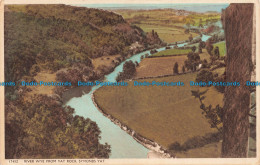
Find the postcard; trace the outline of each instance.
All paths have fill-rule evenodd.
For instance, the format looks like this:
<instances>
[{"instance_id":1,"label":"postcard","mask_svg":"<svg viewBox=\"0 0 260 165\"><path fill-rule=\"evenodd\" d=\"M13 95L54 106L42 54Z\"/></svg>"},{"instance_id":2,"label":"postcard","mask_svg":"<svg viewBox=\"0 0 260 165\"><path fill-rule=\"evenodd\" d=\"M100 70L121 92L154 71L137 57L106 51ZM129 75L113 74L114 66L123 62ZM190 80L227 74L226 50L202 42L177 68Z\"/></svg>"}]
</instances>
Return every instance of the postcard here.
<instances>
[{"instance_id":1,"label":"postcard","mask_svg":"<svg viewBox=\"0 0 260 165\"><path fill-rule=\"evenodd\" d=\"M259 99L259 87L260 83L259 70L259 0L237 1L218 0L210 1L170 1L166 0L154 1L116 1L112 0L84 1L37 1L29 1L7 0L1 2L1 32L0 107L1 111L0 130L0 165L41 164L207 164L246 164L255 165L260 164L259 153Z\"/></svg>"}]
</instances>

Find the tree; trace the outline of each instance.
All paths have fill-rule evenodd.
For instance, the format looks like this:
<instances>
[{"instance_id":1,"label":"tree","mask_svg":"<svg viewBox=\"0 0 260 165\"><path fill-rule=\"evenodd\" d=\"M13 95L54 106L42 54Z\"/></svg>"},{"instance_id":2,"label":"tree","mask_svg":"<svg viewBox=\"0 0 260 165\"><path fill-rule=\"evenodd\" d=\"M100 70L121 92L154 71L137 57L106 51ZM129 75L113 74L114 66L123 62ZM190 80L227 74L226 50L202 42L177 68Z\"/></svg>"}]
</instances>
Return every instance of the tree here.
<instances>
[{"instance_id":1,"label":"tree","mask_svg":"<svg viewBox=\"0 0 260 165\"><path fill-rule=\"evenodd\" d=\"M196 51L196 46L194 46L191 48L193 53L194 52Z\"/></svg>"},{"instance_id":2,"label":"tree","mask_svg":"<svg viewBox=\"0 0 260 165\"><path fill-rule=\"evenodd\" d=\"M185 66L182 67L182 72L185 73Z\"/></svg>"},{"instance_id":3,"label":"tree","mask_svg":"<svg viewBox=\"0 0 260 165\"><path fill-rule=\"evenodd\" d=\"M206 59L205 58L202 62L202 68L207 68L208 67L208 63Z\"/></svg>"},{"instance_id":4,"label":"tree","mask_svg":"<svg viewBox=\"0 0 260 165\"><path fill-rule=\"evenodd\" d=\"M251 79L252 63L253 23L254 4L246 4L232 3L225 10L224 19L223 17L227 49L226 70L226 82L234 82L236 81L244 84ZM239 87L227 86L225 90L224 96L224 100L223 129L222 157L235 158L243 157L243 158L247 157L248 150L249 120L248 115L250 111L250 97L251 93L246 85L242 85ZM241 47L242 44L243 50ZM240 43L236 44L233 43Z\"/></svg>"},{"instance_id":5,"label":"tree","mask_svg":"<svg viewBox=\"0 0 260 165\"><path fill-rule=\"evenodd\" d=\"M185 34L189 34L190 30L189 32L189 29L185 29L184 32Z\"/></svg>"},{"instance_id":6,"label":"tree","mask_svg":"<svg viewBox=\"0 0 260 165\"><path fill-rule=\"evenodd\" d=\"M199 43L199 47L204 48L206 47L206 43L204 41L200 41Z\"/></svg>"},{"instance_id":7,"label":"tree","mask_svg":"<svg viewBox=\"0 0 260 165\"><path fill-rule=\"evenodd\" d=\"M220 55L219 51L219 47L217 45L214 51L214 54L218 59Z\"/></svg>"},{"instance_id":8,"label":"tree","mask_svg":"<svg viewBox=\"0 0 260 165\"><path fill-rule=\"evenodd\" d=\"M205 93L209 90L206 90L201 92L198 90L191 91L193 97L199 99L201 106L200 104L200 109L204 110L203 111L202 114L204 114L207 119L209 119L208 121L210 124L212 128L216 128L218 131L222 132L222 128L221 125L223 121L223 108L218 105L214 108L212 108L212 105L206 106L205 105L203 102L204 99L206 98Z\"/></svg>"},{"instance_id":9,"label":"tree","mask_svg":"<svg viewBox=\"0 0 260 165\"><path fill-rule=\"evenodd\" d=\"M212 55L213 45L209 42L207 42L206 49L209 55Z\"/></svg>"},{"instance_id":10,"label":"tree","mask_svg":"<svg viewBox=\"0 0 260 165\"><path fill-rule=\"evenodd\" d=\"M136 67L140 66L139 65L139 64L136 60L135 63Z\"/></svg>"},{"instance_id":11,"label":"tree","mask_svg":"<svg viewBox=\"0 0 260 165\"><path fill-rule=\"evenodd\" d=\"M204 81L203 82L213 81L214 80L213 73L210 71L206 69L201 69L203 70L199 71L198 75L197 73L196 82Z\"/></svg>"},{"instance_id":12,"label":"tree","mask_svg":"<svg viewBox=\"0 0 260 165\"><path fill-rule=\"evenodd\" d=\"M198 53L191 52L187 54L188 59L186 60L185 61L185 66L188 70L195 71L196 71L196 67L200 64L200 57Z\"/></svg>"},{"instance_id":13,"label":"tree","mask_svg":"<svg viewBox=\"0 0 260 165\"><path fill-rule=\"evenodd\" d=\"M192 34L190 34L189 39L189 41L192 41L193 39Z\"/></svg>"},{"instance_id":14,"label":"tree","mask_svg":"<svg viewBox=\"0 0 260 165\"><path fill-rule=\"evenodd\" d=\"M214 64L217 59L217 56L213 55L211 57L210 55L211 64Z\"/></svg>"},{"instance_id":15,"label":"tree","mask_svg":"<svg viewBox=\"0 0 260 165\"><path fill-rule=\"evenodd\" d=\"M199 44L199 51L197 52L202 53L202 48L205 48L206 45L204 41L200 41Z\"/></svg>"},{"instance_id":16,"label":"tree","mask_svg":"<svg viewBox=\"0 0 260 165\"><path fill-rule=\"evenodd\" d=\"M136 71L136 67L134 63L132 62L134 61L129 60L131 61L126 61L124 65L123 66L123 70L124 74L129 75L129 77L133 76L134 75Z\"/></svg>"},{"instance_id":17,"label":"tree","mask_svg":"<svg viewBox=\"0 0 260 165\"><path fill-rule=\"evenodd\" d=\"M5 125L8 130L6 133L5 144L7 149L6 154L6 158L12 159L25 158L67 158L108 158L111 151L109 144L100 144L100 131L96 123L88 119L78 116L74 116L74 109L67 107L63 107L58 98L46 96L47 95L34 95L31 102L20 100L13 102L6 100L6 114Z\"/></svg>"},{"instance_id":18,"label":"tree","mask_svg":"<svg viewBox=\"0 0 260 165\"><path fill-rule=\"evenodd\" d=\"M129 60L131 61L126 61L123 66L123 72L120 72L117 77L116 80L117 81L121 81L123 80L132 78L136 72L136 65L133 61Z\"/></svg>"},{"instance_id":19,"label":"tree","mask_svg":"<svg viewBox=\"0 0 260 165\"><path fill-rule=\"evenodd\" d=\"M174 74L178 74L179 72L178 68L178 64L177 61L174 65L173 72Z\"/></svg>"},{"instance_id":20,"label":"tree","mask_svg":"<svg viewBox=\"0 0 260 165\"><path fill-rule=\"evenodd\" d=\"M199 51L197 52L202 53L202 49L203 48L199 47Z\"/></svg>"}]
</instances>

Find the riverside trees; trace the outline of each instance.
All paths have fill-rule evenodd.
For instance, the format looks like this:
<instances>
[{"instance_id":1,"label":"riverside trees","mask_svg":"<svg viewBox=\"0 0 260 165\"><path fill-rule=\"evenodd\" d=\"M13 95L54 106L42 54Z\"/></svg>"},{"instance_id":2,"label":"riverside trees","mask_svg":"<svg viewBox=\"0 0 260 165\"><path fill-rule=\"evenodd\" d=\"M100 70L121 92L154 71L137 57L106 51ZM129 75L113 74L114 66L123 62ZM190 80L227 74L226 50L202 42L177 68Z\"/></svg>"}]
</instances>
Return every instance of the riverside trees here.
<instances>
[{"instance_id":1,"label":"riverside trees","mask_svg":"<svg viewBox=\"0 0 260 165\"><path fill-rule=\"evenodd\" d=\"M135 74L136 72L136 67L135 63L132 62L134 61L129 60L131 61L126 61L123 66L123 72L120 72L117 77L116 80L117 81L121 81L123 80L132 78Z\"/></svg>"}]
</instances>

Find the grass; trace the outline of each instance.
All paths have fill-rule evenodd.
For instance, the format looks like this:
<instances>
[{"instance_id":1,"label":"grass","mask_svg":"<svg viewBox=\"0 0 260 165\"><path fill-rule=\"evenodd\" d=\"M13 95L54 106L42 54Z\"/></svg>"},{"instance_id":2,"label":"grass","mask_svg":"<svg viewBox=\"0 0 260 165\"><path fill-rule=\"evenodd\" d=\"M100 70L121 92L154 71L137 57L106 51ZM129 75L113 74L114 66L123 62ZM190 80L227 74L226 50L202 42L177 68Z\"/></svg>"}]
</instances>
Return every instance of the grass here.
<instances>
[{"instance_id":1,"label":"grass","mask_svg":"<svg viewBox=\"0 0 260 165\"><path fill-rule=\"evenodd\" d=\"M188 22L192 24L194 26L199 26L200 22L203 25L205 25L208 19L208 21L216 21L221 19L221 18L220 14L204 13L206 14L193 14L186 17L186 22Z\"/></svg>"},{"instance_id":2,"label":"grass","mask_svg":"<svg viewBox=\"0 0 260 165\"><path fill-rule=\"evenodd\" d=\"M103 87L98 89L94 94L97 103L103 110L131 128L143 136L157 142L166 148L171 144L177 141L182 144L187 140L195 136L202 136L208 133L216 132L216 129L211 128L205 117L201 113L200 105L198 100L191 96L191 91L200 88L198 87L193 87L189 85L189 81L196 79L196 73L189 73L189 74L159 78L145 79L138 81L141 82L145 81L150 82L154 81L161 82L172 82L183 81L186 85L181 87L175 86L171 87L151 86L143 86L133 87L133 81L128 81L129 85L125 87ZM210 89L206 94L205 104L207 105L211 104L214 106L218 104L222 105L223 94L219 93L213 86L209 88L205 87L199 90ZM202 157L214 155L215 154L206 151L203 153L197 152L195 156Z\"/></svg>"},{"instance_id":3,"label":"grass","mask_svg":"<svg viewBox=\"0 0 260 165\"><path fill-rule=\"evenodd\" d=\"M213 51L217 45L219 48L220 56L225 56L226 54L226 42L224 41L223 41L213 44L214 48Z\"/></svg>"},{"instance_id":4,"label":"grass","mask_svg":"<svg viewBox=\"0 0 260 165\"><path fill-rule=\"evenodd\" d=\"M188 24L188 23L192 26L199 26L200 22L203 26L208 22L219 21L221 17L219 13L195 13L187 11L186 12L187 15L178 15L175 10L171 9L157 10L128 10L124 9L122 10L113 10L115 12L122 15L124 19L125 19L130 23L138 26L142 28L146 32L151 32L153 28L158 34L161 39L168 43L173 43L177 41L187 40L190 34L184 34L184 26ZM194 33L190 33L195 37L199 34Z\"/></svg>"},{"instance_id":5,"label":"grass","mask_svg":"<svg viewBox=\"0 0 260 165\"><path fill-rule=\"evenodd\" d=\"M26 86L32 91L27 92L24 98L26 100L30 100L30 96L34 96L35 94L39 95L40 94L47 95L54 94L54 93L53 89L54 91L55 86L47 86L41 85L43 86ZM49 73L45 71L41 71L43 72L39 72L36 76L34 76L35 81L38 82L42 81L47 82L53 82L51 81L55 82L56 80L56 73Z\"/></svg>"},{"instance_id":6,"label":"grass","mask_svg":"<svg viewBox=\"0 0 260 165\"><path fill-rule=\"evenodd\" d=\"M171 26L163 24L154 24L148 23L150 24L142 23L140 24L135 24L144 30L146 32L150 32L153 30L155 30L158 34L160 38L164 41L168 43L174 43L178 41L181 41L188 40L190 34L194 37L198 36L199 35L195 33L191 33L187 34L184 33L184 28L182 27L175 26Z\"/></svg>"},{"instance_id":7,"label":"grass","mask_svg":"<svg viewBox=\"0 0 260 165\"><path fill-rule=\"evenodd\" d=\"M179 73L182 73L182 68L184 64L184 61L187 60L187 56L185 55L182 56L170 56L162 57L160 56L152 58L146 58L142 60L137 68L137 73L135 77L136 78L151 77L155 77L164 75L168 75L173 74L173 67L176 61L178 64ZM209 63L210 61L210 56L207 52L204 48L200 54L201 61L202 60L206 59ZM169 49L161 52L170 52L178 49Z\"/></svg>"},{"instance_id":8,"label":"grass","mask_svg":"<svg viewBox=\"0 0 260 165\"><path fill-rule=\"evenodd\" d=\"M197 13L186 11L186 15L178 15L176 10L172 9L168 9L160 10L162 9L148 10L133 10L121 9L119 10L113 10L117 13L120 14L127 20L131 22L153 22L157 21L158 23L170 25L184 25L188 23L193 26L199 26L200 22L203 26L204 25L208 22L213 22L221 19L221 14L219 13Z\"/></svg>"},{"instance_id":9,"label":"grass","mask_svg":"<svg viewBox=\"0 0 260 165\"><path fill-rule=\"evenodd\" d=\"M204 158L213 158L220 157L221 153L221 147L222 143L220 142L213 142L215 143L208 144L202 147L189 150L186 152L177 153L176 156L179 158L185 158L189 157L190 158L199 158L197 157ZM209 154L204 154L206 153L211 153Z\"/></svg>"},{"instance_id":10,"label":"grass","mask_svg":"<svg viewBox=\"0 0 260 165\"><path fill-rule=\"evenodd\" d=\"M187 11L186 12L187 15L178 15L176 10L170 9L158 10L132 10L122 9L113 11L122 15L124 19L125 19L130 23L138 26L142 28L146 32L151 32L153 28L158 34L161 39L168 43L173 43L179 41L187 40L190 34L185 34L183 27L189 23L192 26L199 26L200 22L203 26L208 22L219 21L221 16L219 13L195 13ZM190 33L195 37L199 34L194 33Z\"/></svg>"},{"instance_id":11,"label":"grass","mask_svg":"<svg viewBox=\"0 0 260 165\"><path fill-rule=\"evenodd\" d=\"M179 68L178 66L179 72L180 73L182 73L182 66L184 65L184 61L188 58L185 56L168 56L170 57L165 57L147 58L143 59L139 64L138 68L137 66L137 71L136 78L149 77L155 77L164 75L168 75L173 74L173 67L176 61L177 63L178 61Z\"/></svg>"},{"instance_id":12,"label":"grass","mask_svg":"<svg viewBox=\"0 0 260 165\"><path fill-rule=\"evenodd\" d=\"M214 74L223 75L225 71L225 67L221 67L223 68L219 68L212 71Z\"/></svg>"},{"instance_id":13,"label":"grass","mask_svg":"<svg viewBox=\"0 0 260 165\"><path fill-rule=\"evenodd\" d=\"M210 63L210 56L207 51L206 49L202 49L202 53L199 53L200 57L201 61L202 60L206 59L208 63L209 61ZM197 50L196 51L197 53Z\"/></svg>"},{"instance_id":14,"label":"grass","mask_svg":"<svg viewBox=\"0 0 260 165\"><path fill-rule=\"evenodd\" d=\"M152 55L153 56L161 56L176 55L187 54L193 50L189 49L166 49L168 50L161 51Z\"/></svg>"}]
</instances>

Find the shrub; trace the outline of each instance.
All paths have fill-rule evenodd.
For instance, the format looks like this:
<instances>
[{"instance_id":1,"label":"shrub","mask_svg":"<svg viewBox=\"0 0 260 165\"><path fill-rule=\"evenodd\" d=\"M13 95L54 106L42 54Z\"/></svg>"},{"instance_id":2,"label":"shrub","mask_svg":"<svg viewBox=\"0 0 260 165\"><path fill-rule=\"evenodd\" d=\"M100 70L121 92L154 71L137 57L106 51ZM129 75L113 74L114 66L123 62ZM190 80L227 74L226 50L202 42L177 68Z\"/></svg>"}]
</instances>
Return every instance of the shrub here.
<instances>
[{"instance_id":1,"label":"shrub","mask_svg":"<svg viewBox=\"0 0 260 165\"><path fill-rule=\"evenodd\" d=\"M178 64L177 61L174 65L173 72L174 74L178 74L179 72L178 68Z\"/></svg>"},{"instance_id":2,"label":"shrub","mask_svg":"<svg viewBox=\"0 0 260 165\"><path fill-rule=\"evenodd\" d=\"M219 47L217 45L216 48L214 50L214 55L219 58L220 54L219 51Z\"/></svg>"},{"instance_id":3,"label":"shrub","mask_svg":"<svg viewBox=\"0 0 260 165\"><path fill-rule=\"evenodd\" d=\"M208 70L204 69L203 69L197 74L196 81L198 82L203 81L204 82L213 81L214 80L213 73Z\"/></svg>"},{"instance_id":4,"label":"shrub","mask_svg":"<svg viewBox=\"0 0 260 165\"><path fill-rule=\"evenodd\" d=\"M134 62L130 60L131 61L126 61L123 66L123 72L120 72L117 77L116 80L117 81L121 81L123 80L132 78L135 74L136 72L136 66Z\"/></svg>"},{"instance_id":5,"label":"shrub","mask_svg":"<svg viewBox=\"0 0 260 165\"><path fill-rule=\"evenodd\" d=\"M199 47L204 48L206 47L206 43L203 41L202 40L199 44Z\"/></svg>"},{"instance_id":6,"label":"shrub","mask_svg":"<svg viewBox=\"0 0 260 165\"><path fill-rule=\"evenodd\" d=\"M193 53L194 52L196 51L196 46L194 46L191 48Z\"/></svg>"},{"instance_id":7,"label":"shrub","mask_svg":"<svg viewBox=\"0 0 260 165\"><path fill-rule=\"evenodd\" d=\"M206 51L207 49L208 54L212 55L213 46L209 41L206 46Z\"/></svg>"},{"instance_id":8,"label":"shrub","mask_svg":"<svg viewBox=\"0 0 260 165\"><path fill-rule=\"evenodd\" d=\"M187 58L188 56L188 60L185 60L185 66L188 70L195 71L196 71L196 67L200 64L200 57L198 53L190 52L189 54L188 52Z\"/></svg>"}]
</instances>

